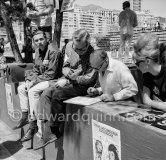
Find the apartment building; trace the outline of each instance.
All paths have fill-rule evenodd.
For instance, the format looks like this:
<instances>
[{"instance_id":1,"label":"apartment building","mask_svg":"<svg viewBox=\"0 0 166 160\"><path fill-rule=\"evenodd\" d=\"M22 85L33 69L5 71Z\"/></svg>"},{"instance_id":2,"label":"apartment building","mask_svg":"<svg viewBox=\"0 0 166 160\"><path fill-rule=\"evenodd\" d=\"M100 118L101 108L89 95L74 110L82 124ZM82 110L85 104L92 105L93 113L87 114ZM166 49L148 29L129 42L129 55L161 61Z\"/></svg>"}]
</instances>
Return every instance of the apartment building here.
<instances>
[{"instance_id":1,"label":"apartment building","mask_svg":"<svg viewBox=\"0 0 166 160\"><path fill-rule=\"evenodd\" d=\"M80 7L75 7L74 11L72 12L64 12L63 16L62 35L62 39L68 38L69 40L72 36L73 32L81 28L83 28L89 31L89 33L93 36L98 35L103 36L107 35L110 31L111 30L112 16L112 11L108 10L101 9L93 10L86 10Z\"/></svg>"},{"instance_id":2,"label":"apartment building","mask_svg":"<svg viewBox=\"0 0 166 160\"><path fill-rule=\"evenodd\" d=\"M135 11L139 11L140 13L142 5L142 0L129 0L131 6L130 7L131 9Z\"/></svg>"}]
</instances>

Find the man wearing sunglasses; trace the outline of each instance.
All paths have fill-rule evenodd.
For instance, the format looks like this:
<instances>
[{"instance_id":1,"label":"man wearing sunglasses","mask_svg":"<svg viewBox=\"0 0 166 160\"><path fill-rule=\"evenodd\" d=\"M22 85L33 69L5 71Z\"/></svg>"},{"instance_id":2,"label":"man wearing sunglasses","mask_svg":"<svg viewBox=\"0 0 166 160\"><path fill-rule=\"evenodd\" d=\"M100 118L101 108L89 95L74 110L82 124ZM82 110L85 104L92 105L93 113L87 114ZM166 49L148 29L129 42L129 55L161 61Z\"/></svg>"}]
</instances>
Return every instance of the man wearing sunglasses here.
<instances>
[{"instance_id":1,"label":"man wearing sunglasses","mask_svg":"<svg viewBox=\"0 0 166 160\"><path fill-rule=\"evenodd\" d=\"M88 94L93 96L96 95L100 95L102 101L114 101L128 99L133 96L137 94L138 90L137 85L130 71L127 66L123 63L121 62L111 58L111 55L107 54L105 51L101 50L96 50L90 57L90 63L91 67L97 70L98 70L99 76L100 88L96 88L90 87L87 92L88 92Z\"/></svg>"}]
</instances>

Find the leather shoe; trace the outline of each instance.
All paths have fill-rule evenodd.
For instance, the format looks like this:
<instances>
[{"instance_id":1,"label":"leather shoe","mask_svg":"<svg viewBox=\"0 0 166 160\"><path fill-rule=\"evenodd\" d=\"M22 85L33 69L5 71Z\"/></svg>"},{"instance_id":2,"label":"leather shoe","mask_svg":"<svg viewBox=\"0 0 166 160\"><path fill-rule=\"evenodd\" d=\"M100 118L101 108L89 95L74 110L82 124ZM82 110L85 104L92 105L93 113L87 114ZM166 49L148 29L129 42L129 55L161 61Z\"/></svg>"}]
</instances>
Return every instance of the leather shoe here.
<instances>
[{"instance_id":1,"label":"leather shoe","mask_svg":"<svg viewBox=\"0 0 166 160\"><path fill-rule=\"evenodd\" d=\"M34 147L34 150L38 150L42 148L55 141L58 139L54 134L50 134L45 137L43 137L37 142L37 146Z\"/></svg>"},{"instance_id":2,"label":"leather shoe","mask_svg":"<svg viewBox=\"0 0 166 160\"><path fill-rule=\"evenodd\" d=\"M21 128L27 124L29 123L28 118L28 112L22 112L22 117L18 123L14 128L13 126L13 130L15 130Z\"/></svg>"},{"instance_id":3,"label":"leather shoe","mask_svg":"<svg viewBox=\"0 0 166 160\"><path fill-rule=\"evenodd\" d=\"M21 142L23 142L31 140L37 132L38 129L36 128L29 128L24 136L21 140Z\"/></svg>"}]
</instances>

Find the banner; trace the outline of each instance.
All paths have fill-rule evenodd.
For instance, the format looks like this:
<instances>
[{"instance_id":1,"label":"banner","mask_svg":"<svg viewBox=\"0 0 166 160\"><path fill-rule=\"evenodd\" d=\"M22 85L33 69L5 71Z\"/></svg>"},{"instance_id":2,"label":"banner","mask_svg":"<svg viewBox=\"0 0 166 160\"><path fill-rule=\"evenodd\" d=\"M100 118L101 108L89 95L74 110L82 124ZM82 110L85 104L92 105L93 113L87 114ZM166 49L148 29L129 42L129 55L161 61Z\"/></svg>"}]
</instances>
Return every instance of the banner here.
<instances>
[{"instance_id":1,"label":"banner","mask_svg":"<svg viewBox=\"0 0 166 160\"><path fill-rule=\"evenodd\" d=\"M61 12L70 11L74 9L75 1L76 0L63 0L62 7L61 8Z\"/></svg>"},{"instance_id":2,"label":"banner","mask_svg":"<svg viewBox=\"0 0 166 160\"><path fill-rule=\"evenodd\" d=\"M120 131L112 127L99 122L95 120L92 120L92 129L93 147L93 160L121 160L121 146Z\"/></svg>"}]
</instances>

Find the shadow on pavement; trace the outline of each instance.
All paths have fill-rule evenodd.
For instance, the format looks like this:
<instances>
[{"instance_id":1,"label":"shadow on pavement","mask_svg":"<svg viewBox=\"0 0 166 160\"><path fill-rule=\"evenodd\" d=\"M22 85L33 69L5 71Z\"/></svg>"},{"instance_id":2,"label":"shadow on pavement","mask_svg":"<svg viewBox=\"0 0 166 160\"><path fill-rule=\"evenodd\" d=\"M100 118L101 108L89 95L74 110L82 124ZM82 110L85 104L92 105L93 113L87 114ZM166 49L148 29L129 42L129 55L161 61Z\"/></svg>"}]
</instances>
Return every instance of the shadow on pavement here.
<instances>
[{"instance_id":1,"label":"shadow on pavement","mask_svg":"<svg viewBox=\"0 0 166 160\"><path fill-rule=\"evenodd\" d=\"M7 141L0 144L0 159L5 159L12 156L13 155L21 149L23 148L23 147L22 143L18 140L16 141ZM2 150L5 152L1 152L1 148Z\"/></svg>"}]
</instances>

